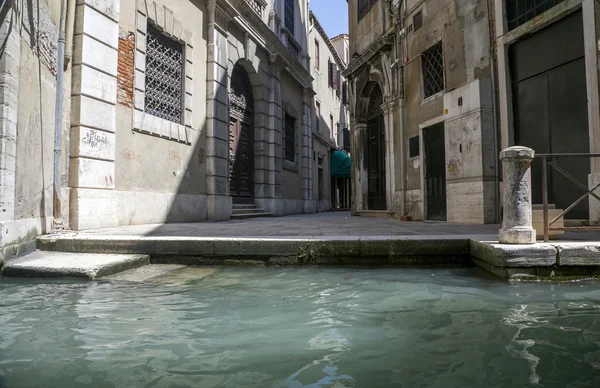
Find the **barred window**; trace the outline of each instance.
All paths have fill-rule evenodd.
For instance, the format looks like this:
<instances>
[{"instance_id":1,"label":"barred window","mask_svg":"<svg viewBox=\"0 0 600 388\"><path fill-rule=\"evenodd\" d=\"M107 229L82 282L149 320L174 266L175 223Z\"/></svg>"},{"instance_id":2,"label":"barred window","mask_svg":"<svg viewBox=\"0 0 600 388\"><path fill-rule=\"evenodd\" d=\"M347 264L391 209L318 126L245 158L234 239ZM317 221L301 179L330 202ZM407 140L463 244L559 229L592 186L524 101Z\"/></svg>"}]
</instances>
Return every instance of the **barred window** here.
<instances>
[{"instance_id":1,"label":"barred window","mask_svg":"<svg viewBox=\"0 0 600 388\"><path fill-rule=\"evenodd\" d=\"M183 97L183 44L167 37L148 22L147 31L146 53L145 96L145 103L144 112L177 123L182 123Z\"/></svg>"},{"instance_id":2,"label":"barred window","mask_svg":"<svg viewBox=\"0 0 600 388\"><path fill-rule=\"evenodd\" d=\"M424 98L427 98L444 90L445 89L444 76L443 53L442 42L439 42L422 54L422 63L423 85Z\"/></svg>"},{"instance_id":3,"label":"barred window","mask_svg":"<svg viewBox=\"0 0 600 388\"><path fill-rule=\"evenodd\" d=\"M538 0L534 1L530 0L508 0L506 1L508 25L510 30L514 29L562 2L566 0Z\"/></svg>"},{"instance_id":4,"label":"barred window","mask_svg":"<svg viewBox=\"0 0 600 388\"><path fill-rule=\"evenodd\" d=\"M285 124L284 133L285 138L284 151L284 157L286 160L294 162L295 158L295 123L296 119L290 115L286 113L285 116L285 121L284 126Z\"/></svg>"},{"instance_id":5,"label":"barred window","mask_svg":"<svg viewBox=\"0 0 600 388\"><path fill-rule=\"evenodd\" d=\"M284 18L285 24L285 28L293 34L294 34L294 0L285 0L285 8L284 12L285 12Z\"/></svg>"}]
</instances>

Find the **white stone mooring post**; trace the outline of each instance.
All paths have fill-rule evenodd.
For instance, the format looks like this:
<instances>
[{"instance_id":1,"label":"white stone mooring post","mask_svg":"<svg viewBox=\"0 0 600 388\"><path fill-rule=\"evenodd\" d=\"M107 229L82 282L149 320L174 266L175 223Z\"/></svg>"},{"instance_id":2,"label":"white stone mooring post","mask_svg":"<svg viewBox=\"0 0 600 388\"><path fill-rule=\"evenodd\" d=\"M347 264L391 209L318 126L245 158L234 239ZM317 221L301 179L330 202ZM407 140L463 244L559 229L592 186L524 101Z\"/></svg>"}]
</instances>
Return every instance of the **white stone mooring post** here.
<instances>
[{"instance_id":1,"label":"white stone mooring post","mask_svg":"<svg viewBox=\"0 0 600 388\"><path fill-rule=\"evenodd\" d=\"M536 232L532 226L531 165L535 152L531 148L516 146L507 148L500 153L500 159L502 160L504 192L504 206L502 227L499 232L499 242L507 244L534 244L536 241Z\"/></svg>"}]
</instances>

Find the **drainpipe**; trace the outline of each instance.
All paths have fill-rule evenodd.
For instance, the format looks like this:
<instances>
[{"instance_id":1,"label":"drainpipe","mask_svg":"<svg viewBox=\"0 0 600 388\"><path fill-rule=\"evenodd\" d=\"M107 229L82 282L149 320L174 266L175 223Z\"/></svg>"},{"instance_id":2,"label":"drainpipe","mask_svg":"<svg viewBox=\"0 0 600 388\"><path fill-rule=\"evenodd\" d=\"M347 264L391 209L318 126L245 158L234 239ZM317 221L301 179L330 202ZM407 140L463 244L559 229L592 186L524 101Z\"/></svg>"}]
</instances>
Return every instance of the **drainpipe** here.
<instances>
[{"instance_id":1,"label":"drainpipe","mask_svg":"<svg viewBox=\"0 0 600 388\"><path fill-rule=\"evenodd\" d=\"M63 95L65 48L65 35L66 13L67 0L61 0L60 25L58 45L56 91L55 114L55 132L54 155L54 171L53 214L54 220L53 225L53 229L57 229L62 228L61 192L62 188L61 175L61 157L62 145Z\"/></svg>"},{"instance_id":2,"label":"drainpipe","mask_svg":"<svg viewBox=\"0 0 600 388\"><path fill-rule=\"evenodd\" d=\"M500 222L500 191L499 164L498 127L498 119L497 104L496 87L497 83L496 74L496 65L494 48L495 34L494 21L492 21L492 12L490 0L487 1L488 11L490 43L490 62L491 72L492 94L493 133L494 138L493 141L494 148L495 186L495 200L496 206L495 213L496 222Z\"/></svg>"},{"instance_id":3,"label":"drainpipe","mask_svg":"<svg viewBox=\"0 0 600 388\"><path fill-rule=\"evenodd\" d=\"M65 61L64 66L65 70L66 70L72 58L73 46L74 25L76 4L76 0L67 0L68 2L67 6L66 23L66 34L65 57Z\"/></svg>"}]
</instances>

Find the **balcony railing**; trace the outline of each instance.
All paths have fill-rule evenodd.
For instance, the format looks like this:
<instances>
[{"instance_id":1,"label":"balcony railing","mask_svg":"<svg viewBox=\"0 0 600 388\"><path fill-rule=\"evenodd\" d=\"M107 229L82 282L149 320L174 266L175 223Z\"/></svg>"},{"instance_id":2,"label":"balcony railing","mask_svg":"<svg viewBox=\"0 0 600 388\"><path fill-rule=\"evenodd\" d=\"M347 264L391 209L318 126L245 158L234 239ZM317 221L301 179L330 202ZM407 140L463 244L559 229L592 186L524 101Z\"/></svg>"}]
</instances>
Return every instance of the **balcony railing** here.
<instances>
[{"instance_id":1,"label":"balcony railing","mask_svg":"<svg viewBox=\"0 0 600 388\"><path fill-rule=\"evenodd\" d=\"M265 0L245 0L246 2L255 13L262 19L263 19L263 14L267 4Z\"/></svg>"}]
</instances>

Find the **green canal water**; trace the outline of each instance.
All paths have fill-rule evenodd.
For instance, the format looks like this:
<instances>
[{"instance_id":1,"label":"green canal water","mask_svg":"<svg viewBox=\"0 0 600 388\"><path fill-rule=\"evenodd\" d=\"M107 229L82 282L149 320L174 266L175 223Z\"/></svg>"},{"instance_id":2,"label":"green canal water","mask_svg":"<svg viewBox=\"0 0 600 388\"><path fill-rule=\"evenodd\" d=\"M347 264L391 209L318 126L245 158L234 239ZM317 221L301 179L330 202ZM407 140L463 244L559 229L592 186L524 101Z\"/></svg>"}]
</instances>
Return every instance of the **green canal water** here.
<instances>
[{"instance_id":1,"label":"green canal water","mask_svg":"<svg viewBox=\"0 0 600 388\"><path fill-rule=\"evenodd\" d=\"M349 387L600 387L600 283L542 284L510 284L487 276L473 268L427 269L332 269L314 268L292 269L221 268L211 277L194 280L192 276L169 277L142 284L120 281L82 281L0 280L0 387Z\"/></svg>"}]
</instances>

